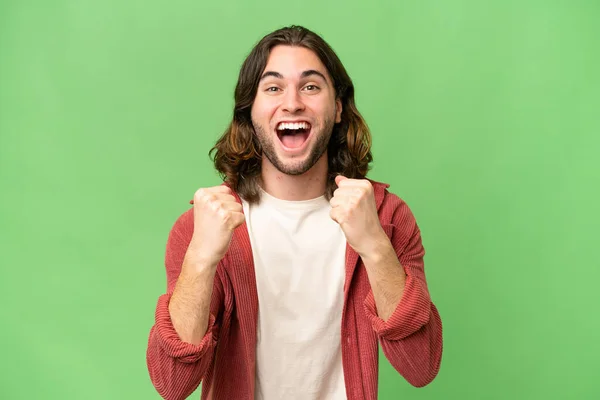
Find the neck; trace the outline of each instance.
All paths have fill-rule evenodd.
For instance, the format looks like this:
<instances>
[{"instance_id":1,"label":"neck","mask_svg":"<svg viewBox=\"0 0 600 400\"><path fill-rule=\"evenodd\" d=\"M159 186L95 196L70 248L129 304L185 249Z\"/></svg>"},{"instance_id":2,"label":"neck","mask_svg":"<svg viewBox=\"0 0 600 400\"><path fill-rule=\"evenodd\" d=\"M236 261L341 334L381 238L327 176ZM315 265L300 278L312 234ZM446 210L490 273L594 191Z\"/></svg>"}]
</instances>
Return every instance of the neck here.
<instances>
[{"instance_id":1,"label":"neck","mask_svg":"<svg viewBox=\"0 0 600 400\"><path fill-rule=\"evenodd\" d=\"M313 199L324 195L327 185L328 160L327 155L327 151L323 155L311 169L302 175L288 175L281 172L274 167L265 157L262 162L261 183L262 189L272 196L282 200L295 201L300 201Z\"/></svg>"}]
</instances>

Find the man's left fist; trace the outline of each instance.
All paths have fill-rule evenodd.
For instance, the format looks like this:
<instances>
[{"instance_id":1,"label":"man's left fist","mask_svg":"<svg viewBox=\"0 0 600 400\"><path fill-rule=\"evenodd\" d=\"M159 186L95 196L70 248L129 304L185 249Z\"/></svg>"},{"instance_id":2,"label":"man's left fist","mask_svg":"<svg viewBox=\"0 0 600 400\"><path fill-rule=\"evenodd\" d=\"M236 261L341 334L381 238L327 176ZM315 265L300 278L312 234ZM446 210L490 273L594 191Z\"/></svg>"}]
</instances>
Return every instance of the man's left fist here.
<instances>
[{"instance_id":1,"label":"man's left fist","mask_svg":"<svg viewBox=\"0 0 600 400\"><path fill-rule=\"evenodd\" d=\"M362 257L369 257L375 252L382 241L388 239L381 226L377 212L373 188L370 182L365 179L351 179L338 175L335 179L337 187L330 202L332 207L330 213L331 218L339 224L345 234L348 244Z\"/></svg>"}]
</instances>

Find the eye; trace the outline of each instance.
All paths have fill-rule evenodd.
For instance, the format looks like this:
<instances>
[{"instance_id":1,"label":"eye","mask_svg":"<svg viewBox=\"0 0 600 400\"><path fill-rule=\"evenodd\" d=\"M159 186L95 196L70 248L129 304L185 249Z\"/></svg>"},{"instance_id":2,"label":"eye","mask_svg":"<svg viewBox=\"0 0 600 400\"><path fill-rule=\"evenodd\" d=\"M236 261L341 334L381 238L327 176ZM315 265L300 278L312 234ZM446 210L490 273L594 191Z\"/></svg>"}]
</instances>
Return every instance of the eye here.
<instances>
[{"instance_id":1,"label":"eye","mask_svg":"<svg viewBox=\"0 0 600 400\"><path fill-rule=\"evenodd\" d=\"M264 90L267 92L274 93L278 91L279 89L279 88L275 86L270 86L272 87L268 87Z\"/></svg>"},{"instance_id":2,"label":"eye","mask_svg":"<svg viewBox=\"0 0 600 400\"><path fill-rule=\"evenodd\" d=\"M319 87L315 85L311 85L313 84L309 85L308 85L303 88L307 91L315 91L319 90Z\"/></svg>"}]
</instances>

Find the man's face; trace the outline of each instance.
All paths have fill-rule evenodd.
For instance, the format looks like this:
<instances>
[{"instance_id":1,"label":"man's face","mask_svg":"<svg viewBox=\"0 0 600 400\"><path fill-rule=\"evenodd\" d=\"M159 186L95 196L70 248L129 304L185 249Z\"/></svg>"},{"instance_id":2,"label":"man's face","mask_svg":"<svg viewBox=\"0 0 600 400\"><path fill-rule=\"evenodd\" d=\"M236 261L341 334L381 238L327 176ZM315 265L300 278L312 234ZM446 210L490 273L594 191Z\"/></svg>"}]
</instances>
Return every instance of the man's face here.
<instances>
[{"instance_id":1,"label":"man's face","mask_svg":"<svg viewBox=\"0 0 600 400\"><path fill-rule=\"evenodd\" d=\"M252 123L263 150L263 162L269 162L278 170L289 175L299 175L308 171L322 156L326 156L327 148L334 124L341 122L342 102L335 97L335 91L327 70L315 53L306 48L279 45L273 48L259 84L251 112Z\"/></svg>"}]
</instances>

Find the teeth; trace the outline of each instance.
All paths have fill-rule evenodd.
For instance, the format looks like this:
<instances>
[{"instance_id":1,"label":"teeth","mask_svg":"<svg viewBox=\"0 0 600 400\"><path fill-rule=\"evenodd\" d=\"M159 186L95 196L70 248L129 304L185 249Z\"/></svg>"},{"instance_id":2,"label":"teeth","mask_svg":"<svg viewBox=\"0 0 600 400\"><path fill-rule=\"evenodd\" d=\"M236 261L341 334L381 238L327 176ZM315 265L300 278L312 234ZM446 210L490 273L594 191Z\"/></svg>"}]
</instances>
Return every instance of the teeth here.
<instances>
[{"instance_id":1,"label":"teeth","mask_svg":"<svg viewBox=\"0 0 600 400\"><path fill-rule=\"evenodd\" d=\"M279 130L288 129L298 130L299 129L309 129L309 124L305 122L300 122L296 123L280 123L277 129Z\"/></svg>"}]
</instances>

